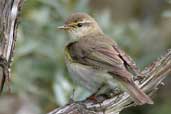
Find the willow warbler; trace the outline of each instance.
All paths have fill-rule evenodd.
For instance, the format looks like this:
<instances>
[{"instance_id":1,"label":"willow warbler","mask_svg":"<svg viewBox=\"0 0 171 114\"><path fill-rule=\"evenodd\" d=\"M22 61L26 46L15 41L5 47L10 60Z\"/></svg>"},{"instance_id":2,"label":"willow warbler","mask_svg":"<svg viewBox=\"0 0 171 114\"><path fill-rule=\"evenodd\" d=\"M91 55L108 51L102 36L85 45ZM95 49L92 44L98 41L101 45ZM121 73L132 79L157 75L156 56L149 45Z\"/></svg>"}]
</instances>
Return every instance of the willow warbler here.
<instances>
[{"instance_id":1,"label":"willow warbler","mask_svg":"<svg viewBox=\"0 0 171 114\"><path fill-rule=\"evenodd\" d=\"M102 85L104 85L112 90L116 85L129 94L130 96L137 105L148 104L153 104L153 101L135 84L133 80L133 76L132 72L137 73L139 71L136 65L132 59L122 51L114 41L106 35L104 34L102 30L97 23L92 17L85 13L75 13L70 16L66 20L64 25L57 28L62 29L68 32L72 35L71 42L66 45L65 50L65 59L66 65L71 76L77 83L86 88L93 93L97 91Z\"/></svg>"}]
</instances>

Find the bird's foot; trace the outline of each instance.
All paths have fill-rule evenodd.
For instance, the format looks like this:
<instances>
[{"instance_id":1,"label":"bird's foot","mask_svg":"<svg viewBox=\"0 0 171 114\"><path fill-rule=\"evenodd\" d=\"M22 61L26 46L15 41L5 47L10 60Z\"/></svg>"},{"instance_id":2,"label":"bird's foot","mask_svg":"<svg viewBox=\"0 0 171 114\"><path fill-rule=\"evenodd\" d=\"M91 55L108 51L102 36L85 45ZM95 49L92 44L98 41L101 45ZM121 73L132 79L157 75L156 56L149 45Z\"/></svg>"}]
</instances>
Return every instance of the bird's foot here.
<instances>
[{"instance_id":1,"label":"bird's foot","mask_svg":"<svg viewBox=\"0 0 171 114\"><path fill-rule=\"evenodd\" d=\"M90 95L92 96L90 96L85 100L90 101L94 103L102 103L104 100L109 99L109 96L104 94L101 94L97 96Z\"/></svg>"}]
</instances>

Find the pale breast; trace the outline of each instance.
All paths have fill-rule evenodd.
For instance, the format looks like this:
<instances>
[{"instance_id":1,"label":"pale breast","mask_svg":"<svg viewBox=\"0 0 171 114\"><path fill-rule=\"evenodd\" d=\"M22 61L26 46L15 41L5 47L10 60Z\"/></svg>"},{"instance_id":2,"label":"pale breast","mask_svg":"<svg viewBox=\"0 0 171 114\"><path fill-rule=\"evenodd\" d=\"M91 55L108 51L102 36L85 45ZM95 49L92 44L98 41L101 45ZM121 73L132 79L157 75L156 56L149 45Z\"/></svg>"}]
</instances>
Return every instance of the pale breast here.
<instances>
[{"instance_id":1,"label":"pale breast","mask_svg":"<svg viewBox=\"0 0 171 114\"><path fill-rule=\"evenodd\" d=\"M78 84L84 87L89 90L89 91L94 92L99 88L102 83L103 83L104 79L103 79L98 76L99 74L100 73L87 66L76 63L67 63L67 67L70 74L73 80Z\"/></svg>"},{"instance_id":2,"label":"pale breast","mask_svg":"<svg viewBox=\"0 0 171 114\"><path fill-rule=\"evenodd\" d=\"M92 92L93 93L97 91L102 85L106 85L110 87L108 88L114 88L118 85L115 82L114 78L105 71L97 71L97 70L85 65L80 64L76 63L70 63L66 61L66 64L69 72L71 76L71 77L75 82L76 83Z\"/></svg>"}]
</instances>

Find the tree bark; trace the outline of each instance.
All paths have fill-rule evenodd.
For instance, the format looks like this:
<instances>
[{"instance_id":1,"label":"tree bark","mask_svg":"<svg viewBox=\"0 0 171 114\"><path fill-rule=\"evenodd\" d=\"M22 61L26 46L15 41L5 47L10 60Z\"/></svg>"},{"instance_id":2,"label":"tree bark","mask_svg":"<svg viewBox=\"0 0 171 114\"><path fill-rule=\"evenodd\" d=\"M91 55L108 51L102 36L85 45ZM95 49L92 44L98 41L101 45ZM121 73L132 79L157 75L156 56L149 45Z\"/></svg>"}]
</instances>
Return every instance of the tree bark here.
<instances>
[{"instance_id":1,"label":"tree bark","mask_svg":"<svg viewBox=\"0 0 171 114\"><path fill-rule=\"evenodd\" d=\"M10 90L9 84L10 72L10 68L14 51L16 39L16 34L18 22L19 13L24 0L0 0L0 93L2 92L3 88L5 82L7 82L7 87L9 92Z\"/></svg>"},{"instance_id":2,"label":"tree bark","mask_svg":"<svg viewBox=\"0 0 171 114\"><path fill-rule=\"evenodd\" d=\"M58 108L48 113L49 114L118 114L124 109L136 105L131 99L127 93L123 93L116 95L110 99L106 99L101 103L95 103L89 100L87 100L79 102L74 102L65 106L61 107ZM145 76L142 81L136 80L137 81L140 88L146 93L150 96L157 90L159 85L164 85L162 81L163 81L170 72L171 74L171 50L167 50L169 51L164 55L145 68L142 72Z\"/></svg>"}]
</instances>

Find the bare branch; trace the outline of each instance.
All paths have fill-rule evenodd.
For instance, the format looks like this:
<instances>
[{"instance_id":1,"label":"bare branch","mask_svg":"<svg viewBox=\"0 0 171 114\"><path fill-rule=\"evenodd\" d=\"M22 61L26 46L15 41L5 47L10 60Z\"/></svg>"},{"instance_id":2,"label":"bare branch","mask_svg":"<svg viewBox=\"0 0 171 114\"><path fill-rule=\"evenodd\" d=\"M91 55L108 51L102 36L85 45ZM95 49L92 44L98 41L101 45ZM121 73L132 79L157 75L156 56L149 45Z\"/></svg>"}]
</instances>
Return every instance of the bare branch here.
<instances>
[{"instance_id":1,"label":"bare branch","mask_svg":"<svg viewBox=\"0 0 171 114\"><path fill-rule=\"evenodd\" d=\"M18 20L19 12L24 0L1 0L0 3L0 42L1 40L0 45L0 67L3 69L0 72L0 87L1 91L0 92L2 91L5 80L8 82L9 82L10 66L13 54L15 43L16 37L16 33L18 22ZM9 85L9 83L7 84ZM9 86L7 87L9 88Z\"/></svg>"},{"instance_id":2,"label":"bare branch","mask_svg":"<svg viewBox=\"0 0 171 114\"><path fill-rule=\"evenodd\" d=\"M97 104L87 100L77 103L78 102L72 103L63 107L58 108L47 114L105 114L118 114L124 109L135 105L127 93L122 93L120 94L113 97L114 98L104 100L101 104L97 103ZM138 84L144 92L151 96L157 89L157 88L160 84L163 85L162 81L163 81L170 72L171 74L171 50L168 50L168 52L160 58L145 68L142 72L146 77L144 77L143 81L139 82L138 80L137 82Z\"/></svg>"}]
</instances>

